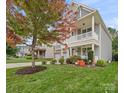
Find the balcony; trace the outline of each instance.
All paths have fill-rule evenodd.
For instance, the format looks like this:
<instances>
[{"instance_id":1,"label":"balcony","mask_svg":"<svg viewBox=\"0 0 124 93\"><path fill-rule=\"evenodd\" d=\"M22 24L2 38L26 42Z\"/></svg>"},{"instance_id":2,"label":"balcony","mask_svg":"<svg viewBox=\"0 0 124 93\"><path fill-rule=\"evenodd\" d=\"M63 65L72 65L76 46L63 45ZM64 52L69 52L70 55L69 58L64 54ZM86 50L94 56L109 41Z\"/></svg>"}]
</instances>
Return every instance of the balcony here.
<instances>
[{"instance_id":1,"label":"balcony","mask_svg":"<svg viewBox=\"0 0 124 93\"><path fill-rule=\"evenodd\" d=\"M93 32L91 31L89 32L78 35L72 36L67 40L67 42L72 43L76 41L84 41L94 39L94 40L98 40L98 36L96 32L91 33Z\"/></svg>"}]
</instances>

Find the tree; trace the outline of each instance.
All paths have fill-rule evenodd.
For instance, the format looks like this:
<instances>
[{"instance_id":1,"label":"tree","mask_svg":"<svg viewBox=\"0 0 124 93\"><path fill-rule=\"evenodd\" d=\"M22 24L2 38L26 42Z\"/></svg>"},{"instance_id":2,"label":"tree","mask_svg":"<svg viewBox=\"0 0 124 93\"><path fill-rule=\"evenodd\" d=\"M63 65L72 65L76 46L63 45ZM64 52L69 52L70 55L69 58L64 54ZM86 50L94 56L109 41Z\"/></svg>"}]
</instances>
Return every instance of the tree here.
<instances>
[{"instance_id":1,"label":"tree","mask_svg":"<svg viewBox=\"0 0 124 93\"><path fill-rule=\"evenodd\" d=\"M7 43L6 48L6 52L7 56L15 56L18 50L17 48L13 48L9 46L8 45Z\"/></svg>"},{"instance_id":2,"label":"tree","mask_svg":"<svg viewBox=\"0 0 124 93\"><path fill-rule=\"evenodd\" d=\"M112 59L116 61L118 61L118 33L116 29L109 27L108 29L111 35L112 39Z\"/></svg>"},{"instance_id":3,"label":"tree","mask_svg":"<svg viewBox=\"0 0 124 93\"><path fill-rule=\"evenodd\" d=\"M11 27L12 27L14 32L19 35L23 37L23 42L27 45L28 45L25 41L28 39L31 39L32 41L31 45L29 45L31 47L32 59L32 67L35 67L35 56L34 54L36 45L48 44L52 44L55 41L65 45L67 45L62 42L67 38L69 38L69 35L71 32L76 30L76 16L77 12L69 9L66 4L65 1L66 0L20 0L15 0L12 5L8 8L7 17L8 21L7 24ZM15 12L10 12L10 10L13 11ZM23 10L23 13L19 13L22 12Z\"/></svg>"}]
</instances>

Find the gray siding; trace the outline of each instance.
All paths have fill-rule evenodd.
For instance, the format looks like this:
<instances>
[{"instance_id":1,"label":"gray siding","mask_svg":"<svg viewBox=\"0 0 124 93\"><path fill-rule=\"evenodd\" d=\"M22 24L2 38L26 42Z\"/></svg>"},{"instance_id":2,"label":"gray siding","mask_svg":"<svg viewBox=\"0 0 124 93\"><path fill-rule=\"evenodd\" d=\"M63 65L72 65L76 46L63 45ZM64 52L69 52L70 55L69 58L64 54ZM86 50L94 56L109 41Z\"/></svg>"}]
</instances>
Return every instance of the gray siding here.
<instances>
[{"instance_id":1,"label":"gray siding","mask_svg":"<svg viewBox=\"0 0 124 93\"><path fill-rule=\"evenodd\" d=\"M54 52L53 47L46 47L45 58L54 58Z\"/></svg>"},{"instance_id":2,"label":"gray siding","mask_svg":"<svg viewBox=\"0 0 124 93\"><path fill-rule=\"evenodd\" d=\"M105 32L103 28L102 27L101 36L101 59L107 60L111 60L112 58L112 44L111 40L108 36L106 32Z\"/></svg>"},{"instance_id":3,"label":"gray siding","mask_svg":"<svg viewBox=\"0 0 124 93\"><path fill-rule=\"evenodd\" d=\"M78 10L79 14L78 13L77 18L83 17L84 16L90 13L91 12L87 11L80 7Z\"/></svg>"},{"instance_id":4,"label":"gray siding","mask_svg":"<svg viewBox=\"0 0 124 93\"><path fill-rule=\"evenodd\" d=\"M95 57L96 55L99 59L99 49L100 47L99 46L95 46Z\"/></svg>"},{"instance_id":5,"label":"gray siding","mask_svg":"<svg viewBox=\"0 0 124 93\"><path fill-rule=\"evenodd\" d=\"M89 12L83 9L81 9L81 15L82 17L88 14L89 14Z\"/></svg>"}]
</instances>

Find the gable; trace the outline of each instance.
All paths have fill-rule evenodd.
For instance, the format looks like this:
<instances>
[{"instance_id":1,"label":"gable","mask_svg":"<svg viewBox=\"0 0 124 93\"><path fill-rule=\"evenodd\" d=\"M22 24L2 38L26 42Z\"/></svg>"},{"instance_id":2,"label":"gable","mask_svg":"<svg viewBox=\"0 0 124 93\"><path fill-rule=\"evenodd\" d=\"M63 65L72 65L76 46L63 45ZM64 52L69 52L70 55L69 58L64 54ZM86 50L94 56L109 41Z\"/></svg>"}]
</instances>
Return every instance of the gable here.
<instances>
[{"instance_id":1,"label":"gable","mask_svg":"<svg viewBox=\"0 0 124 93\"><path fill-rule=\"evenodd\" d=\"M86 10L82 7L79 7L80 18L81 17L82 17L92 12Z\"/></svg>"},{"instance_id":2,"label":"gable","mask_svg":"<svg viewBox=\"0 0 124 93\"><path fill-rule=\"evenodd\" d=\"M94 11L95 10L87 7L88 6L78 4L74 2L72 2L71 7L70 5L69 9L74 11L78 11L78 15L77 18L79 18L85 16Z\"/></svg>"}]
</instances>

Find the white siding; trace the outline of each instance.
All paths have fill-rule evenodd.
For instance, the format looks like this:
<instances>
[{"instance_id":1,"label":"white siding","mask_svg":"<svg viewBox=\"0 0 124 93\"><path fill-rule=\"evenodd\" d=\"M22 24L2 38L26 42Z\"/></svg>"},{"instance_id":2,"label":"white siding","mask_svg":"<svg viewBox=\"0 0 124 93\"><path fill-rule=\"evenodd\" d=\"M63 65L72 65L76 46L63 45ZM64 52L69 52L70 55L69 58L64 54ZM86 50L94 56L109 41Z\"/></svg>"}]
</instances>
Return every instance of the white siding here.
<instances>
[{"instance_id":1,"label":"white siding","mask_svg":"<svg viewBox=\"0 0 124 93\"><path fill-rule=\"evenodd\" d=\"M111 60L112 58L112 44L111 40L108 36L106 32L105 32L103 28L102 27L101 36L101 59L107 60Z\"/></svg>"}]
</instances>

